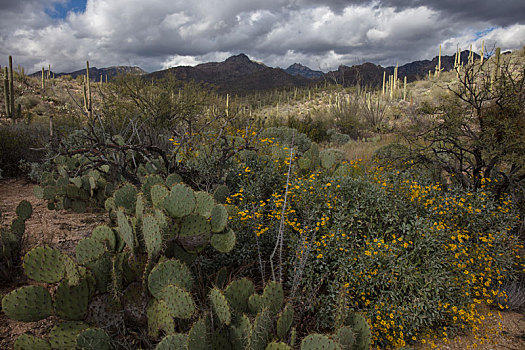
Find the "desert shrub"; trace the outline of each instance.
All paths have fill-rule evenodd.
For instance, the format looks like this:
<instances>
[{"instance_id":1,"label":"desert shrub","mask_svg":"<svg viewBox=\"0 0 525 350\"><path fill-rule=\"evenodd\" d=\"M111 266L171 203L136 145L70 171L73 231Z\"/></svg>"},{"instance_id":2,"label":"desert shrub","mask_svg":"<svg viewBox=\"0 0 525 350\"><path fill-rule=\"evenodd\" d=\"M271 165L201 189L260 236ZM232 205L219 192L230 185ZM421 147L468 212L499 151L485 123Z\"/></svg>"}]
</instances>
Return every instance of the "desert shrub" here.
<instances>
[{"instance_id":1,"label":"desert shrub","mask_svg":"<svg viewBox=\"0 0 525 350\"><path fill-rule=\"evenodd\" d=\"M289 146L292 142L293 137L293 144L297 147L300 152L305 152L310 148L311 142L307 135L304 134L297 130L291 128L285 127L270 127L262 131L260 135L263 138L272 138L280 144Z\"/></svg>"},{"instance_id":2,"label":"desert shrub","mask_svg":"<svg viewBox=\"0 0 525 350\"><path fill-rule=\"evenodd\" d=\"M318 143L326 141L328 138L328 121L324 118L313 118L309 115L303 118L291 116L288 117L287 124L288 128L293 128L306 135L313 141Z\"/></svg>"},{"instance_id":3,"label":"desert shrub","mask_svg":"<svg viewBox=\"0 0 525 350\"><path fill-rule=\"evenodd\" d=\"M28 110L33 108L37 106L41 101L37 96L29 95L24 95L19 97L18 97L15 103L16 104L21 104L22 109L24 110Z\"/></svg>"},{"instance_id":4,"label":"desert shrub","mask_svg":"<svg viewBox=\"0 0 525 350\"><path fill-rule=\"evenodd\" d=\"M20 161L35 162L39 161L45 153L41 151L35 149L43 149L48 141L48 136L49 132L47 126L40 124L33 124L29 125L23 124L11 124L9 125L0 125L0 167L4 172L3 176L9 177L22 175L25 172L20 167Z\"/></svg>"},{"instance_id":5,"label":"desert shrub","mask_svg":"<svg viewBox=\"0 0 525 350\"><path fill-rule=\"evenodd\" d=\"M347 143L351 140L351 137L350 136L346 134L342 134L337 132L333 132L331 133L330 134L330 142L334 144L336 146L341 146ZM329 129L332 130L334 129Z\"/></svg>"},{"instance_id":6,"label":"desert shrub","mask_svg":"<svg viewBox=\"0 0 525 350\"><path fill-rule=\"evenodd\" d=\"M419 338L431 329L451 335L465 328L474 328L483 316L474 307L481 303L503 308L495 303L495 296L504 296L499 287L499 283L512 278L523 267L518 252L521 246L515 236L517 226L516 209L508 199L494 200L484 191L471 193L459 188L444 189L441 185L429 182L425 184L403 178L402 174L394 172L390 178L382 170L363 177L320 178L297 191L303 198L304 206L294 205L296 221L300 223L311 213L313 203L320 203L315 216L320 224L314 223L317 233L309 238L313 243L314 252L306 265L301 284L301 295L315 296L311 310L320 328L331 328L336 320L343 291L350 309L359 310L367 315L373 329L375 344L383 348L389 346L399 347Z\"/></svg>"}]
</instances>

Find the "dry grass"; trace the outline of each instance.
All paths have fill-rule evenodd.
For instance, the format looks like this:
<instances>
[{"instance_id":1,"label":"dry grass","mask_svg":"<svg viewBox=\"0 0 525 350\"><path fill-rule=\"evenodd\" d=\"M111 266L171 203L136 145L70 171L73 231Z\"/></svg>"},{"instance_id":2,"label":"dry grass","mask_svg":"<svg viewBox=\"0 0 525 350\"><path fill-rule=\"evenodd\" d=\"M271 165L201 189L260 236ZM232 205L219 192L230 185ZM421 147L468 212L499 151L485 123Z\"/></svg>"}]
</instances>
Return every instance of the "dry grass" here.
<instances>
[{"instance_id":1,"label":"dry grass","mask_svg":"<svg viewBox=\"0 0 525 350\"><path fill-rule=\"evenodd\" d=\"M370 160L378 149L382 147L392 143L401 141L398 135L390 134L383 134L385 135L380 135L380 139L377 141L367 141L359 140L357 141L353 140L347 143L340 148L344 153L346 159L350 161L355 160Z\"/></svg>"}]
</instances>

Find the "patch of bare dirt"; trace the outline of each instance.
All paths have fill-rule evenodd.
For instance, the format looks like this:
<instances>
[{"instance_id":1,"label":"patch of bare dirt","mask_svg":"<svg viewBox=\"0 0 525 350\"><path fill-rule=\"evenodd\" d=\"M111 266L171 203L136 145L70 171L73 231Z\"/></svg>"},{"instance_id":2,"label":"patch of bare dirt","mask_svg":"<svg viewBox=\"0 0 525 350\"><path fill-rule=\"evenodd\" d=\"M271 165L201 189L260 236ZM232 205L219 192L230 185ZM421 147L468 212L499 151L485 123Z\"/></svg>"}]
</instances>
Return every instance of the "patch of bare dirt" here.
<instances>
[{"instance_id":1,"label":"patch of bare dirt","mask_svg":"<svg viewBox=\"0 0 525 350\"><path fill-rule=\"evenodd\" d=\"M21 179L8 179L0 181L0 211L5 221L10 222L16 216L15 211L16 207L20 201L25 200L29 201L33 208L33 214L26 222L26 229L22 245L22 255L34 247L41 245L47 245L57 248L73 257L75 253L75 246L78 241L89 236L94 227L106 222L107 216L102 212L88 212L80 214L69 211L54 211L47 209L47 201L37 199L33 194L33 184ZM4 314L0 312L0 349L11 349L14 339L20 335L29 331L36 335L46 334L55 322L53 318L29 323L10 320ZM28 282L20 267L9 284L0 286L0 297Z\"/></svg>"},{"instance_id":2,"label":"patch of bare dirt","mask_svg":"<svg viewBox=\"0 0 525 350\"><path fill-rule=\"evenodd\" d=\"M426 339L424 344L420 342L414 349L419 350L433 349L452 350L477 349L484 350L521 350L525 349L525 315L522 313L507 311L500 312L492 310L486 309L480 309L480 314L485 314L485 319L477 331L456 337L447 341L440 339Z\"/></svg>"}]
</instances>

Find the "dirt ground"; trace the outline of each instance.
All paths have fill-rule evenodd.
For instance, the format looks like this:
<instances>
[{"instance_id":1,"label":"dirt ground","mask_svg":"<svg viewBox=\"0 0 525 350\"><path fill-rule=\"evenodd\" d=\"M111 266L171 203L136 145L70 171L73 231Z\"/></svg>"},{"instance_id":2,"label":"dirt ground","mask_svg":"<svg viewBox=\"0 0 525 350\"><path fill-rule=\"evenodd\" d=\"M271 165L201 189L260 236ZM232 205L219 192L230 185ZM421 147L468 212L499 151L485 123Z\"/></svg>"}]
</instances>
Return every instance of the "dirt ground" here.
<instances>
[{"instance_id":1,"label":"dirt ground","mask_svg":"<svg viewBox=\"0 0 525 350\"><path fill-rule=\"evenodd\" d=\"M35 199L32 189L33 185L24 180L12 180L0 180L0 211L9 222L15 216L14 212L17 205L21 200L28 200L33 205L33 215L26 223L26 232L23 244L22 255L33 247L44 244L58 248L73 256L76 242L90 235L92 228L107 221L106 216L102 213L89 212L82 214L78 214L67 211L48 211L46 201ZM460 350L473 348L487 350L525 350L525 315L514 312L501 312L501 319L497 313L492 310L493 316L487 317L481 330L476 334L469 334L452 339L447 342L441 341L435 341L434 347L430 344L430 340L424 344L420 343L413 348L418 350L429 349ZM24 323L10 320L0 312L0 349L12 349L14 338L26 332L31 332L37 336L46 334L54 324L56 320L51 318L37 322ZM28 282L20 271L20 275L14 278L12 284L0 286L0 297L12 290ZM484 337L489 339L482 343L479 339Z\"/></svg>"},{"instance_id":2,"label":"dirt ground","mask_svg":"<svg viewBox=\"0 0 525 350\"><path fill-rule=\"evenodd\" d=\"M0 211L6 223L11 221L15 215L15 208L21 200L28 200L34 209L31 218L26 221L26 228L22 248L22 255L37 245L48 245L59 249L73 256L76 243L81 239L89 236L94 227L105 222L106 218L103 213L87 213L79 214L68 211L54 211L48 210L46 201L37 199L33 194L33 185L24 180L0 180ZM55 324L52 318L37 322L26 323L9 320L4 314L0 312L0 349L11 349L14 340L19 335L29 331L36 335L44 334ZM0 285L0 297L14 289L28 283L20 268L19 273L9 285Z\"/></svg>"}]
</instances>

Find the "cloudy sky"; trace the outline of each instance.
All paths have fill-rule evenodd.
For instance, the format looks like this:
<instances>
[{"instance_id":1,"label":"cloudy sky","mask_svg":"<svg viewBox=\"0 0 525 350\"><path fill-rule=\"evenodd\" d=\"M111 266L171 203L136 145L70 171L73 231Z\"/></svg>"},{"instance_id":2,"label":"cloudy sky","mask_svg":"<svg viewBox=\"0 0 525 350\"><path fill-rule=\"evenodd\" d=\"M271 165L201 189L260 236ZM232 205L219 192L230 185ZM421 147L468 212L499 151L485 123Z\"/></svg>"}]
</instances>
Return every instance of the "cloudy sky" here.
<instances>
[{"instance_id":1,"label":"cloudy sky","mask_svg":"<svg viewBox=\"0 0 525 350\"><path fill-rule=\"evenodd\" d=\"M0 64L6 65L8 55L13 55L15 64L24 66L27 72L33 72L51 63L53 71L66 72L82 68L88 59L91 66L104 67L115 65L138 65L149 72L178 65L191 65L211 61L221 61L230 56L243 52L254 60L261 61L270 66L286 67L297 61L314 69L331 70L342 64L351 65L369 61L385 66L405 63L436 56L441 43L444 54L452 54L458 46L464 49L471 45L478 51L484 38L486 47L498 46L505 50L521 48L525 43L525 0L519 0L311 0L22 0L0 0Z\"/></svg>"}]
</instances>

